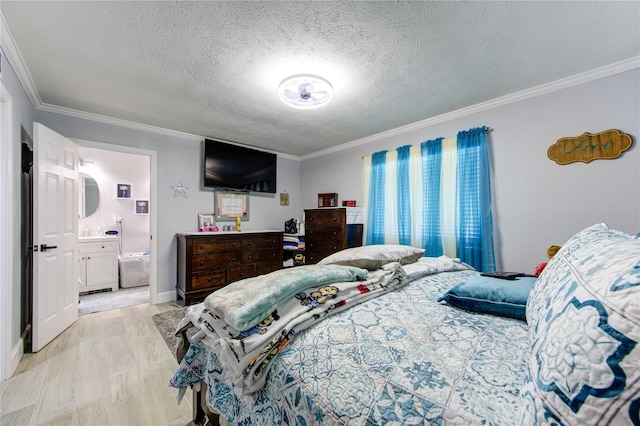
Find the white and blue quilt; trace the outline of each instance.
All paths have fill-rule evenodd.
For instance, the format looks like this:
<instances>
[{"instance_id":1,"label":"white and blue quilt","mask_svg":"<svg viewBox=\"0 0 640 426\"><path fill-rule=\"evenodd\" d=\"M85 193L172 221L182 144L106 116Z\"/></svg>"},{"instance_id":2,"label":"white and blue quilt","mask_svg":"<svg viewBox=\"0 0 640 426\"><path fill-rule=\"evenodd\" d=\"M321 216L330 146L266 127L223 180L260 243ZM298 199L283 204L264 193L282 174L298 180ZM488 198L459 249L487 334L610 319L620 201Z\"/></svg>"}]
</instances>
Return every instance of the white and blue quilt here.
<instances>
[{"instance_id":1,"label":"white and blue quilt","mask_svg":"<svg viewBox=\"0 0 640 426\"><path fill-rule=\"evenodd\" d=\"M271 368L263 388L247 395L241 383L229 380L230 374L208 345L193 343L171 382L172 386L181 388L206 381L208 406L232 424L296 425L435 424L469 425L474 424L514 424L520 405L519 397L530 349L525 321L469 312L437 302L438 298L455 285L479 273L453 260L425 259L404 267L410 280L399 288L329 316L298 334L271 362Z\"/></svg>"}]
</instances>

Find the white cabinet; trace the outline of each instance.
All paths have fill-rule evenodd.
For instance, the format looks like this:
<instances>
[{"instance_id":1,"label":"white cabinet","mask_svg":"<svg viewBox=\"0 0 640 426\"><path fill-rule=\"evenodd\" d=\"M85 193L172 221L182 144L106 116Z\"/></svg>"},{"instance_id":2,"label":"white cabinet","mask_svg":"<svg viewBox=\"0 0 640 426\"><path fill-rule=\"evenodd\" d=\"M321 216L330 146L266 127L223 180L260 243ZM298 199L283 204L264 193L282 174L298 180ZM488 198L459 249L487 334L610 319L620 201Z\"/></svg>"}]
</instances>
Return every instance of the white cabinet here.
<instances>
[{"instance_id":1,"label":"white cabinet","mask_svg":"<svg viewBox=\"0 0 640 426\"><path fill-rule=\"evenodd\" d=\"M89 237L89 238L79 238L79 260L80 264L79 289L80 293L111 288L113 292L118 290L118 242L117 237Z\"/></svg>"}]
</instances>

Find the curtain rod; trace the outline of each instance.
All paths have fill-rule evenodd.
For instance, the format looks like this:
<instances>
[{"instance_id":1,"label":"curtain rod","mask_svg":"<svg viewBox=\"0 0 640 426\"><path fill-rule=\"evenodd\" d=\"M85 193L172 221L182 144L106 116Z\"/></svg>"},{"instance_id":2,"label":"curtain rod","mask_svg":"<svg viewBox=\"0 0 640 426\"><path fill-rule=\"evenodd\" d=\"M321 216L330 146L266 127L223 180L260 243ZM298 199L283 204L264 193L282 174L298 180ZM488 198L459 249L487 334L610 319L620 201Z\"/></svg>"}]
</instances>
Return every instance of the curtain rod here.
<instances>
[{"instance_id":1,"label":"curtain rod","mask_svg":"<svg viewBox=\"0 0 640 426\"><path fill-rule=\"evenodd\" d=\"M493 129L487 126L484 126L483 129L485 132L489 132L493 131ZM363 159L367 156L362 156L361 159ZM371 155L370 153L369 155Z\"/></svg>"}]
</instances>

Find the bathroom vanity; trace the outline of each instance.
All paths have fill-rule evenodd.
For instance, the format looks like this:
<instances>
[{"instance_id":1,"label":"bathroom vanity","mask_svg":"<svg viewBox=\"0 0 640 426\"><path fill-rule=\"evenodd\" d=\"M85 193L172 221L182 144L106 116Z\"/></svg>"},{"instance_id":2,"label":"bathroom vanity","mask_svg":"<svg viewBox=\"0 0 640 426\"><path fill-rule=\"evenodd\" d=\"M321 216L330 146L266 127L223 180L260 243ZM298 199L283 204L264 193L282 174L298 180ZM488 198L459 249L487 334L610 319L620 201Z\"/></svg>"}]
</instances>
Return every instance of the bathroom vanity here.
<instances>
[{"instance_id":1,"label":"bathroom vanity","mask_svg":"<svg viewBox=\"0 0 640 426\"><path fill-rule=\"evenodd\" d=\"M117 291L119 286L118 275L118 238L115 236L100 236L96 237L80 237L78 246L79 248L79 293L84 293L97 290L111 289L113 291Z\"/></svg>"}]
</instances>

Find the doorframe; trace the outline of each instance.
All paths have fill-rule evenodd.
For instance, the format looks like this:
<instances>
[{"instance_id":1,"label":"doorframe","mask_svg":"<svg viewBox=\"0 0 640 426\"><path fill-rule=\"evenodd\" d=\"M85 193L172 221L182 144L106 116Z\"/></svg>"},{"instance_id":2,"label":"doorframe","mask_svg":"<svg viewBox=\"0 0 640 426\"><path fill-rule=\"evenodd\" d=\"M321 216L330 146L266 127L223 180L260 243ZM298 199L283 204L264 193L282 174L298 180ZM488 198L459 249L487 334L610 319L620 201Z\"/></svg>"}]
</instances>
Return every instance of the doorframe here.
<instances>
[{"instance_id":1,"label":"doorframe","mask_svg":"<svg viewBox=\"0 0 640 426\"><path fill-rule=\"evenodd\" d=\"M157 281L157 218L157 152L153 151L121 145L110 144L80 139L68 138L76 143L82 148L91 148L123 153L142 155L150 157L150 198L149 202L150 236L150 249L149 268L150 274L149 278L150 300L150 304L157 304L165 301L159 300Z\"/></svg>"},{"instance_id":2,"label":"doorframe","mask_svg":"<svg viewBox=\"0 0 640 426\"><path fill-rule=\"evenodd\" d=\"M20 337L15 347L11 348L13 305L12 301L14 282L13 263L17 256L12 247L14 240L14 209L5 209L0 210L0 252L6 255L0 257L0 319L2 323L0 334L0 382L10 378L17 367L23 353L23 343ZM13 138L12 97L0 79L0 141L0 159L0 205L6 206L15 205L13 198L14 175L13 147L15 143Z\"/></svg>"}]
</instances>

